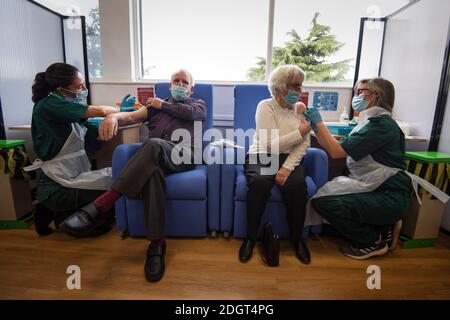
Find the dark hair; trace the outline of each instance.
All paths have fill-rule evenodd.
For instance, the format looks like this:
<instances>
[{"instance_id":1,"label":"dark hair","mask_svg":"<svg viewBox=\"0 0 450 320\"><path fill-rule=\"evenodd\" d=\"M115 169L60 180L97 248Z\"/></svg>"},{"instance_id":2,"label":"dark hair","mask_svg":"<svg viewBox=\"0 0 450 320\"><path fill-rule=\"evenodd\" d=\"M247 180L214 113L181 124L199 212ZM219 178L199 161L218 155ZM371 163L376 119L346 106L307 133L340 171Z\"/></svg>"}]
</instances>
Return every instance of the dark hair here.
<instances>
[{"instance_id":1,"label":"dark hair","mask_svg":"<svg viewBox=\"0 0 450 320\"><path fill-rule=\"evenodd\" d=\"M41 72L36 74L34 82L32 88L32 101L35 103L44 98L51 92L60 87L68 87L73 81L79 71L77 68L69 64L63 63L55 63L50 65L45 72Z\"/></svg>"}]
</instances>

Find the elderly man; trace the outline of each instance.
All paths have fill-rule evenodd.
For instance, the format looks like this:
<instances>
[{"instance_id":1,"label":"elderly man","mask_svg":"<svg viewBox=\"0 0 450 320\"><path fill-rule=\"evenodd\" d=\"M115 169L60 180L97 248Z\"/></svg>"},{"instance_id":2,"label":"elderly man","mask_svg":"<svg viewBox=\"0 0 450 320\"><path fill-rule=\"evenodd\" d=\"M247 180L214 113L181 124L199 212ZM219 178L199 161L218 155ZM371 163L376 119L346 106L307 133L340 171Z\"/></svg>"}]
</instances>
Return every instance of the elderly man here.
<instances>
[{"instance_id":1,"label":"elderly man","mask_svg":"<svg viewBox=\"0 0 450 320\"><path fill-rule=\"evenodd\" d=\"M164 274L165 268L164 258L166 249L164 238L165 226L164 222L165 212L165 173L186 171L194 168L193 158L194 144L194 121L205 121L207 109L206 103L199 99L191 98L194 88L194 81L192 76L187 70L180 70L172 74L170 86L171 97L164 100L157 98L149 98L145 106L132 112L108 115L102 123L99 129L99 135L102 140L110 140L117 133L118 127L143 122L148 122L149 138L131 159L108 191L91 203L65 220L59 227L75 235L79 235L89 232L101 223L104 214L108 212L122 195L132 198L143 199L146 223L148 228L148 238L151 242L148 248L145 269L146 279L151 282L160 280ZM178 129L183 129L190 133L191 140L186 139L171 141L172 133ZM184 159L188 158L192 161L182 161L173 158L173 154Z\"/></svg>"}]
</instances>

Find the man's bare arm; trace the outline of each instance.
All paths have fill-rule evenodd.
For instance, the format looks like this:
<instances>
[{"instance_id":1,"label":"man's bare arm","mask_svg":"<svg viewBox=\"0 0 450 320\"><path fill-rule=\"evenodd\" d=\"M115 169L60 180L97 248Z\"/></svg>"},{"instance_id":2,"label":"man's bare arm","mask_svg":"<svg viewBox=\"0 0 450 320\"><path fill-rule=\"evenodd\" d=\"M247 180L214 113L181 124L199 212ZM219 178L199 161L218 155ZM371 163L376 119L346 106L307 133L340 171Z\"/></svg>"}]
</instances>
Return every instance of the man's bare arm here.
<instances>
[{"instance_id":1,"label":"man's bare arm","mask_svg":"<svg viewBox=\"0 0 450 320\"><path fill-rule=\"evenodd\" d=\"M130 112L123 112L111 114L106 117L102 122L99 128L99 136L101 140L107 141L113 138L117 133L119 126L123 126L130 125L142 122L147 118L148 113L147 108L143 107L136 111Z\"/></svg>"}]
</instances>

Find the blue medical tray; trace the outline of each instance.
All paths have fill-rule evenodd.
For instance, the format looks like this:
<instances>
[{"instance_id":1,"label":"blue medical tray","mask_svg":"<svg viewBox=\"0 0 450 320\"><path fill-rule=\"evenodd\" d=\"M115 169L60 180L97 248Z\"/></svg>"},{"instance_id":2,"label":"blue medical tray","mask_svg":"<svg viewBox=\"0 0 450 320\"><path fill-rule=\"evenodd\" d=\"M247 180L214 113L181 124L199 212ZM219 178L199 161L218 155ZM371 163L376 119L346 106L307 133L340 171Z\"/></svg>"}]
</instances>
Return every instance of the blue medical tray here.
<instances>
[{"instance_id":1,"label":"blue medical tray","mask_svg":"<svg viewBox=\"0 0 450 320\"><path fill-rule=\"evenodd\" d=\"M326 126L331 134L337 135L346 136L353 130L354 126L350 126L332 125L326 125Z\"/></svg>"}]
</instances>

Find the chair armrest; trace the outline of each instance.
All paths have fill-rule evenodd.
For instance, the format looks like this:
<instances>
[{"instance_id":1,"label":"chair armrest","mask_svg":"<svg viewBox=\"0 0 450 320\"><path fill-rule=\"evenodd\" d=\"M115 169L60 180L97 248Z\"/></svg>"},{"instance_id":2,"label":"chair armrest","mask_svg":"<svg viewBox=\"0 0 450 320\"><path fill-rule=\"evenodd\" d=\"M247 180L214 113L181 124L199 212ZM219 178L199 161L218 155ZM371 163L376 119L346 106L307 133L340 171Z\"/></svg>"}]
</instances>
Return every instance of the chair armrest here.
<instances>
[{"instance_id":1,"label":"chair armrest","mask_svg":"<svg viewBox=\"0 0 450 320\"><path fill-rule=\"evenodd\" d=\"M134 144L124 144L118 145L115 149L113 153L112 162L112 168L113 180L116 180L118 176L127 163L130 159L137 151L142 144L140 143L136 143Z\"/></svg>"},{"instance_id":2,"label":"chair armrest","mask_svg":"<svg viewBox=\"0 0 450 320\"><path fill-rule=\"evenodd\" d=\"M322 149L314 148L309 148L304 158L303 164L305 168L305 175L311 177L314 181L317 187L318 188L322 187L328 180L328 158L326 154Z\"/></svg>"}]
</instances>

